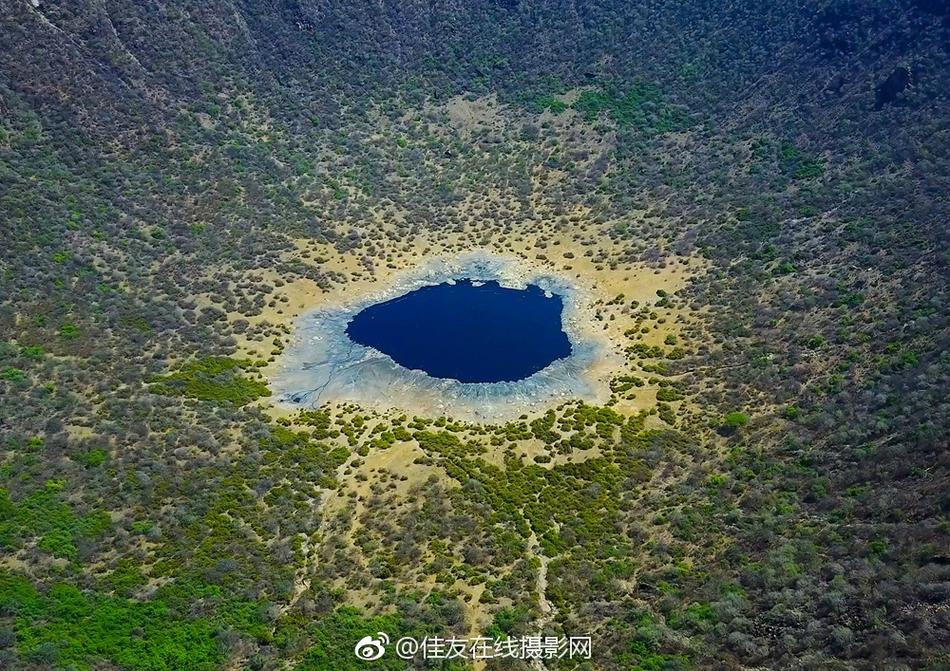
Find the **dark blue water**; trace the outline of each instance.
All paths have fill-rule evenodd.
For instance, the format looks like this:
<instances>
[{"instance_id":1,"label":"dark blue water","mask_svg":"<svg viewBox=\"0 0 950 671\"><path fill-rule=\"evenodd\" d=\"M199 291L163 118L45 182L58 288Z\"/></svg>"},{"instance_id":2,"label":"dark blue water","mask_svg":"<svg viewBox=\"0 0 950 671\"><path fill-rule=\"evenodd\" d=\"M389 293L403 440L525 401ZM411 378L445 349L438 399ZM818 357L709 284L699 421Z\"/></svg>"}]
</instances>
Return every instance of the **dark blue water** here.
<instances>
[{"instance_id":1,"label":"dark blue water","mask_svg":"<svg viewBox=\"0 0 950 671\"><path fill-rule=\"evenodd\" d=\"M424 287L395 299L367 307L352 318L347 327L347 335L355 342L381 351L406 368L423 370L432 377L454 379L463 382L493 382L521 380L571 354L571 345L562 328L563 303L560 296L547 297L539 287L530 284L525 290L505 288L493 281L476 286L469 280L460 280L455 283Z\"/></svg>"}]
</instances>

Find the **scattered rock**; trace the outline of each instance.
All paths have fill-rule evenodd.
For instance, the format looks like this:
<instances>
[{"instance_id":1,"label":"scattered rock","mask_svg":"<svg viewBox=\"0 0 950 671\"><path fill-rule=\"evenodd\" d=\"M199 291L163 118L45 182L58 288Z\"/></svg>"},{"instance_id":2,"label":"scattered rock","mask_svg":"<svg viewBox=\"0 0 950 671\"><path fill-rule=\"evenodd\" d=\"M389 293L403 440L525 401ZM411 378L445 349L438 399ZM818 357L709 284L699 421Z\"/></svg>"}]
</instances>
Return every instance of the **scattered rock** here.
<instances>
[{"instance_id":1,"label":"scattered rock","mask_svg":"<svg viewBox=\"0 0 950 671\"><path fill-rule=\"evenodd\" d=\"M880 109L885 105L895 102L900 94L910 86L912 81L911 72L909 68L903 66L899 66L893 70L891 74L876 88L876 109Z\"/></svg>"}]
</instances>

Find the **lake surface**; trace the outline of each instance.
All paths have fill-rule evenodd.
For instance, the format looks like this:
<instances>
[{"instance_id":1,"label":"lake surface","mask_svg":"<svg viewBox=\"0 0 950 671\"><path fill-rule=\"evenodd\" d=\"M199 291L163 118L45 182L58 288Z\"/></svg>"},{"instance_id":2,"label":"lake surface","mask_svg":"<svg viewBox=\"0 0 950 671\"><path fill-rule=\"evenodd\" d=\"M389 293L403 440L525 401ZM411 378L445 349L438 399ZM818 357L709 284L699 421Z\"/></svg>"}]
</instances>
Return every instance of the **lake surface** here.
<instances>
[{"instance_id":1,"label":"lake surface","mask_svg":"<svg viewBox=\"0 0 950 671\"><path fill-rule=\"evenodd\" d=\"M546 293L536 285L528 285L526 289L505 288L495 281L479 282L459 280L455 282L422 287L400 297L364 308L349 321L345 332L353 342L379 350L405 368L421 370L432 377L452 379L467 383L508 382L522 380L545 368L555 361L570 356L573 347L562 328L563 301L559 295Z\"/></svg>"}]
</instances>

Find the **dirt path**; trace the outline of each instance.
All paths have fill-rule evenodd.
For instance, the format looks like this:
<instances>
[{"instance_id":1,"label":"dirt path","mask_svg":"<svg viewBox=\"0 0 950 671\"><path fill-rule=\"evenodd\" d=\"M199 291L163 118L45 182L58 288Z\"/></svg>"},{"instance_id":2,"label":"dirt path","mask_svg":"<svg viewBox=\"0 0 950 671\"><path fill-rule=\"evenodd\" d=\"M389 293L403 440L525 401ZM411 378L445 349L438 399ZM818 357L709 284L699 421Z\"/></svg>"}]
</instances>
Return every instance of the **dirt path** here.
<instances>
[{"instance_id":1,"label":"dirt path","mask_svg":"<svg viewBox=\"0 0 950 671\"><path fill-rule=\"evenodd\" d=\"M530 545L535 551L540 564L536 581L536 589L538 593L540 616L536 622L535 631L540 635L546 626L553 620L555 613L553 605L546 597L548 565L551 559L542 552L536 536L533 531L530 540ZM537 671L547 671L543 659L534 659L531 666Z\"/></svg>"}]
</instances>

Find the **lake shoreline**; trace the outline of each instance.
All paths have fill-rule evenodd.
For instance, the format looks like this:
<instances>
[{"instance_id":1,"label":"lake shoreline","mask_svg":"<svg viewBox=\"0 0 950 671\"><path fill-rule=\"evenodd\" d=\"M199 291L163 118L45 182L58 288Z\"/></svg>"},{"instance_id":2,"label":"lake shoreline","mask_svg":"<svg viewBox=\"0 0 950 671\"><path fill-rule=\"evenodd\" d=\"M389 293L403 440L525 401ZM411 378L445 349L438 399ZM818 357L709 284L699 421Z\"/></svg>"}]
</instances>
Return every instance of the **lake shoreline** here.
<instances>
[{"instance_id":1,"label":"lake shoreline","mask_svg":"<svg viewBox=\"0 0 950 671\"><path fill-rule=\"evenodd\" d=\"M387 284L344 301L326 301L295 318L289 345L274 366L269 380L276 404L287 409L316 407L328 403L353 402L378 411L398 410L421 416L447 415L469 421L502 421L540 412L567 401L578 400L590 403L604 403L610 396L608 377L622 366L622 352L596 325L592 307L597 297L592 287L585 287L577 280L516 256L501 255L484 249L464 253L435 257L415 267L394 273ZM513 382L465 383L449 379L431 377L421 371L404 368L380 351L353 343L345 334L346 323L364 308L399 297L418 289L464 278L476 281L497 281L501 287L524 289L529 283L561 296L564 302L562 326L572 345L572 353L527 378Z\"/></svg>"}]
</instances>

